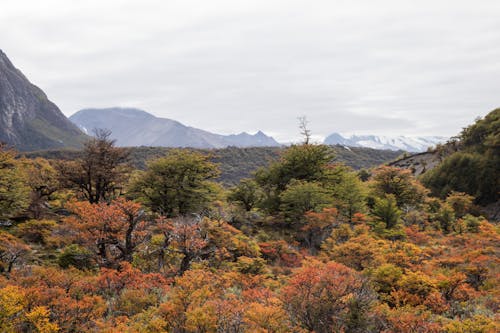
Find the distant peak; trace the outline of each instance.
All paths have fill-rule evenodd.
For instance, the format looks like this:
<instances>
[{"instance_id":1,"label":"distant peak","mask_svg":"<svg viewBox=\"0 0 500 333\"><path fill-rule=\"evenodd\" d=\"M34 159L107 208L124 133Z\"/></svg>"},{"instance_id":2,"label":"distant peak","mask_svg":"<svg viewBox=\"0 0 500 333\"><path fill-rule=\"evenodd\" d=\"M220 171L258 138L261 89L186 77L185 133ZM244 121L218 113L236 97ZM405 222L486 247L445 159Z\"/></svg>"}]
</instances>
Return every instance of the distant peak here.
<instances>
[{"instance_id":1,"label":"distant peak","mask_svg":"<svg viewBox=\"0 0 500 333\"><path fill-rule=\"evenodd\" d=\"M260 130L254 135L257 136L267 136L265 133Z\"/></svg>"},{"instance_id":2,"label":"distant peak","mask_svg":"<svg viewBox=\"0 0 500 333\"><path fill-rule=\"evenodd\" d=\"M155 116L143 110L137 108L125 107L109 107L107 108L88 108L80 110L73 114L70 118L81 117L87 115L111 115L111 114L124 116L128 117L151 118Z\"/></svg>"}]
</instances>

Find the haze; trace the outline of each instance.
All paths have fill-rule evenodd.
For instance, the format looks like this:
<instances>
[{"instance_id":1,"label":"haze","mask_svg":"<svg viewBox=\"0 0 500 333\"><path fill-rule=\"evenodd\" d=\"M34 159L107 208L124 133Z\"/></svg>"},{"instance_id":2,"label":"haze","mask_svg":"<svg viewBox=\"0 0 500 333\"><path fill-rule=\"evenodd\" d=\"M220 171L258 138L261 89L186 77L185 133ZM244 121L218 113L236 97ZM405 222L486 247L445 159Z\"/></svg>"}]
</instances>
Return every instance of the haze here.
<instances>
[{"instance_id":1,"label":"haze","mask_svg":"<svg viewBox=\"0 0 500 333\"><path fill-rule=\"evenodd\" d=\"M0 16L0 47L31 81L41 87L68 117L81 108L123 106L141 108L157 116L175 119L188 125L223 134L261 130L281 141L298 140L297 116L306 115L317 141L332 132L387 135L453 135L476 118L499 106L500 48L500 1L237 1L69 1L57 0L35 1L8 1L3 1Z\"/></svg>"}]
</instances>

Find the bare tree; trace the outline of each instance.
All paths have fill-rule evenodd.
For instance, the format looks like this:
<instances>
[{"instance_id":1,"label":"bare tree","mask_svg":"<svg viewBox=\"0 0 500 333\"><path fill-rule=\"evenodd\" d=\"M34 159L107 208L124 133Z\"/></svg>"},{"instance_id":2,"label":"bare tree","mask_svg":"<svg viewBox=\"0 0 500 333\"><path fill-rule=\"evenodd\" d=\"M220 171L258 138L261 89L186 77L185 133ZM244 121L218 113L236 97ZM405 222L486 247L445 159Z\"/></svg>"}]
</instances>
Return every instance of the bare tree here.
<instances>
[{"instance_id":1,"label":"bare tree","mask_svg":"<svg viewBox=\"0 0 500 333\"><path fill-rule=\"evenodd\" d=\"M113 199L120 190L128 169L127 163L128 157L127 149L115 147L115 141L110 139L111 132L109 130L95 129L95 137L85 143L82 157L74 161L61 162L58 166L61 176L62 183L68 188L73 188L77 190L91 203L97 203L101 201L109 201Z\"/></svg>"},{"instance_id":2,"label":"bare tree","mask_svg":"<svg viewBox=\"0 0 500 333\"><path fill-rule=\"evenodd\" d=\"M299 123L299 129L301 130L300 134L304 137L304 144L306 145L310 144L311 138L311 132L308 127L307 127L309 123L305 115L300 117L298 117Z\"/></svg>"}]
</instances>

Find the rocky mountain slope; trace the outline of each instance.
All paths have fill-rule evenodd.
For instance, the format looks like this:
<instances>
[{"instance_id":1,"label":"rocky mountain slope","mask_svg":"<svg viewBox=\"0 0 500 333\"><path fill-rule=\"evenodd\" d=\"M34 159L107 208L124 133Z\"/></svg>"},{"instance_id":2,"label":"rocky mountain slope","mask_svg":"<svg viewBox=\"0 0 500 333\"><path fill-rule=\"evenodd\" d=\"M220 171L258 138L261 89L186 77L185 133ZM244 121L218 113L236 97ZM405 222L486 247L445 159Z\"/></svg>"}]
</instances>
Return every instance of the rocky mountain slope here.
<instances>
[{"instance_id":1,"label":"rocky mountain slope","mask_svg":"<svg viewBox=\"0 0 500 333\"><path fill-rule=\"evenodd\" d=\"M433 147L437 144L446 142L447 138L439 136L427 136L417 137L399 136L393 137L370 135L354 135L347 137L345 137L337 133L333 133L325 139L324 143L332 145L337 144L352 147L364 147L376 149L402 150L410 152L422 152L426 151L428 147Z\"/></svg>"},{"instance_id":2,"label":"rocky mountain slope","mask_svg":"<svg viewBox=\"0 0 500 333\"><path fill-rule=\"evenodd\" d=\"M42 90L30 82L12 63L0 49L0 141L12 146L21 151L25 151L64 147L79 147L86 136L78 128L68 120L55 104L50 101Z\"/></svg>"},{"instance_id":3,"label":"rocky mountain slope","mask_svg":"<svg viewBox=\"0 0 500 333\"><path fill-rule=\"evenodd\" d=\"M169 119L156 117L142 110L131 108L107 108L103 109L82 109L70 117L71 121L88 134L92 134L92 130L96 128L111 130L111 136L119 146L151 146L174 147L211 148L221 148L230 146L245 147L279 146L279 142L259 131L253 135L244 132L236 135L221 135L184 125L177 121Z\"/></svg>"}]
</instances>

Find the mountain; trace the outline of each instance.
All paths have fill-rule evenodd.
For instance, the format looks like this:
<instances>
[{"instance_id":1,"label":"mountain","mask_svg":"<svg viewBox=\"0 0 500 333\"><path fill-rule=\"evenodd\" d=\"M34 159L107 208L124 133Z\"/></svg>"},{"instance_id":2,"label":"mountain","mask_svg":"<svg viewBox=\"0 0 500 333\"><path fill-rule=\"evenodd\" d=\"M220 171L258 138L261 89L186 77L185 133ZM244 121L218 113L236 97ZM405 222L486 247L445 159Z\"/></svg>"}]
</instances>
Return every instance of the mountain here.
<instances>
[{"instance_id":1,"label":"mountain","mask_svg":"<svg viewBox=\"0 0 500 333\"><path fill-rule=\"evenodd\" d=\"M66 147L80 147L86 136L72 123L68 120L55 104L50 101L42 90L30 82L11 62L0 49L0 141L12 146L21 151Z\"/></svg>"},{"instance_id":2,"label":"mountain","mask_svg":"<svg viewBox=\"0 0 500 333\"><path fill-rule=\"evenodd\" d=\"M69 118L75 124L87 134L91 134L93 129L97 128L111 130L111 139L115 139L118 146L152 146L175 147L208 148L221 148L230 146L243 147L274 146L279 146L279 142L259 131L254 136L245 132L234 135L221 135L184 125L177 121L169 119L156 117L142 110L131 108L106 108L104 109L85 109L77 112Z\"/></svg>"},{"instance_id":3,"label":"mountain","mask_svg":"<svg viewBox=\"0 0 500 333\"><path fill-rule=\"evenodd\" d=\"M352 135L348 137L345 137L337 133L333 133L324 140L324 144L333 145L337 144L352 147L364 147L376 149L402 150L410 152L421 152L426 151L428 147L433 147L437 144L446 142L448 138L439 136L427 136L417 137L399 136L393 137L369 135Z\"/></svg>"}]
</instances>

